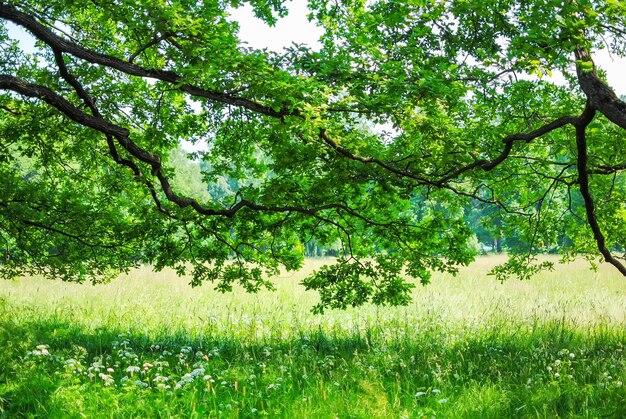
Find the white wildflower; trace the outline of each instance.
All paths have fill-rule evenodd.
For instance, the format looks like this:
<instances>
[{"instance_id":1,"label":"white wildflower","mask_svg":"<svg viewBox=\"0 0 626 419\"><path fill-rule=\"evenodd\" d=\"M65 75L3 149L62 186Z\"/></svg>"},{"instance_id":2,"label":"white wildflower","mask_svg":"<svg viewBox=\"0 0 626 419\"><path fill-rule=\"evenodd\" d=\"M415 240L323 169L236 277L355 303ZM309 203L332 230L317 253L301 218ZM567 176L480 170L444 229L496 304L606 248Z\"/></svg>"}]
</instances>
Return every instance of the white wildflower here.
<instances>
[{"instance_id":1,"label":"white wildflower","mask_svg":"<svg viewBox=\"0 0 626 419\"><path fill-rule=\"evenodd\" d=\"M101 373L98 374L98 375L103 381L105 386L109 386L113 384L115 382L112 376L107 374Z\"/></svg>"},{"instance_id":2,"label":"white wildflower","mask_svg":"<svg viewBox=\"0 0 626 419\"><path fill-rule=\"evenodd\" d=\"M140 372L142 370L137 366L132 365L126 368L126 372L132 374Z\"/></svg>"}]
</instances>

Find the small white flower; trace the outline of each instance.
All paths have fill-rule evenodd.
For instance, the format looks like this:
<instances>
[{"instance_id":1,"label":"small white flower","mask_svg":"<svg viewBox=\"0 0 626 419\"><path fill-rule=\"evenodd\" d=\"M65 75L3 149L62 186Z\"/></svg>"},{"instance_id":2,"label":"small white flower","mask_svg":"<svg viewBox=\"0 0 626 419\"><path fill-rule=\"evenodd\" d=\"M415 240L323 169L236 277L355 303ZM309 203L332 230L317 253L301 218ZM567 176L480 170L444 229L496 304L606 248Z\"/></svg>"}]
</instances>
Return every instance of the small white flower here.
<instances>
[{"instance_id":1,"label":"small white flower","mask_svg":"<svg viewBox=\"0 0 626 419\"><path fill-rule=\"evenodd\" d=\"M157 374L154 379L153 381L156 382L166 382L170 380L170 377L162 376L158 374Z\"/></svg>"},{"instance_id":2,"label":"small white flower","mask_svg":"<svg viewBox=\"0 0 626 419\"><path fill-rule=\"evenodd\" d=\"M40 355L45 356L49 356L50 354L48 350L49 349L47 345L39 345L35 348L40 352Z\"/></svg>"},{"instance_id":3,"label":"small white flower","mask_svg":"<svg viewBox=\"0 0 626 419\"><path fill-rule=\"evenodd\" d=\"M440 399L437 401L441 404L446 403L447 401L447 399Z\"/></svg>"},{"instance_id":4,"label":"small white flower","mask_svg":"<svg viewBox=\"0 0 626 419\"><path fill-rule=\"evenodd\" d=\"M416 397L420 397L425 395L428 393L421 391L420 391L416 393L415 396Z\"/></svg>"},{"instance_id":5,"label":"small white flower","mask_svg":"<svg viewBox=\"0 0 626 419\"><path fill-rule=\"evenodd\" d=\"M432 393L436 394L441 393L441 390L439 389L434 389L433 388Z\"/></svg>"},{"instance_id":6,"label":"small white flower","mask_svg":"<svg viewBox=\"0 0 626 419\"><path fill-rule=\"evenodd\" d=\"M103 381L105 386L109 386L113 384L115 382L112 376L103 373L99 373L98 375Z\"/></svg>"},{"instance_id":7,"label":"small white flower","mask_svg":"<svg viewBox=\"0 0 626 419\"><path fill-rule=\"evenodd\" d=\"M134 366L132 365L128 367L127 366L126 372L132 374L140 372L141 370L138 366Z\"/></svg>"}]
</instances>

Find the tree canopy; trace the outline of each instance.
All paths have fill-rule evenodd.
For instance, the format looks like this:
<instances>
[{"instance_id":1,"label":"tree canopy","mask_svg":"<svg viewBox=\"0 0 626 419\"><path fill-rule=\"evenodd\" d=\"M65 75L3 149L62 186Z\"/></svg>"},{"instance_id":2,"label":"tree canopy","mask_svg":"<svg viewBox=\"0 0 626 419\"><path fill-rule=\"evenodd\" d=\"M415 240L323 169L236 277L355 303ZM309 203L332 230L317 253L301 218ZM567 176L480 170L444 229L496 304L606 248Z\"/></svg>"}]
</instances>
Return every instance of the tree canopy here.
<instances>
[{"instance_id":1,"label":"tree canopy","mask_svg":"<svg viewBox=\"0 0 626 419\"><path fill-rule=\"evenodd\" d=\"M453 272L473 259L472 236L464 210L471 201L489 207L487 227L518 238L523 245L493 274L527 276L547 265L532 256L566 238L569 244L560 248L566 258L580 254L603 258L626 275L621 258L625 236L626 103L617 96L592 58L603 49L618 57L626 57L626 4L617 0L408 0L309 0L310 19L323 29L319 49L297 44L280 52L253 49L238 39L238 23L230 17L231 10L249 2L257 16L271 25L288 12L288 2L279 0L0 0L0 236L3 277L35 272L70 280L101 280L142 262L191 274L193 285L209 280L225 291L237 283L250 291L272 286L266 278L282 266L295 270L302 265L305 246L312 241L337 248L338 261L310 274L303 284L321 293L319 309L367 303L406 304L412 287L405 274L427 283L432 270ZM194 152L202 174L177 171L182 142L205 145ZM25 51L10 34L8 24L19 26L38 40L34 51Z\"/></svg>"}]
</instances>

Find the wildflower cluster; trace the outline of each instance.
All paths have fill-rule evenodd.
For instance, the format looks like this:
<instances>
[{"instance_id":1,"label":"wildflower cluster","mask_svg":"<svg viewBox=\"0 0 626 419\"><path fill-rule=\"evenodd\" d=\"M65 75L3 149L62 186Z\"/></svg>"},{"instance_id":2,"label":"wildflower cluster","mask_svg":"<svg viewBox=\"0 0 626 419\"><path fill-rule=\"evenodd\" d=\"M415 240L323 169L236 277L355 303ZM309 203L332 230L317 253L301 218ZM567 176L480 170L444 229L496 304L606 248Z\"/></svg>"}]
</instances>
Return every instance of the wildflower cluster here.
<instances>
[{"instance_id":1,"label":"wildflower cluster","mask_svg":"<svg viewBox=\"0 0 626 419\"><path fill-rule=\"evenodd\" d=\"M207 353L200 351L195 351L189 346L183 346L177 353L163 348L159 345L151 345L149 353L155 356L151 359L142 359L134 349L130 340L121 334L112 344L110 354L89 357L86 349L78 346L73 348L72 357L64 357L52 355L49 346L41 344L27 353L25 358L37 362L44 360L53 360L60 366L59 370L67 375L76 377L80 380L109 387L115 387L129 391L142 389L168 392L183 391L193 383L200 383L204 387L211 387L215 382L213 375L207 373L211 366L211 360L219 357L220 352L219 348L215 348ZM223 385L229 385L228 381L223 381Z\"/></svg>"}]
</instances>

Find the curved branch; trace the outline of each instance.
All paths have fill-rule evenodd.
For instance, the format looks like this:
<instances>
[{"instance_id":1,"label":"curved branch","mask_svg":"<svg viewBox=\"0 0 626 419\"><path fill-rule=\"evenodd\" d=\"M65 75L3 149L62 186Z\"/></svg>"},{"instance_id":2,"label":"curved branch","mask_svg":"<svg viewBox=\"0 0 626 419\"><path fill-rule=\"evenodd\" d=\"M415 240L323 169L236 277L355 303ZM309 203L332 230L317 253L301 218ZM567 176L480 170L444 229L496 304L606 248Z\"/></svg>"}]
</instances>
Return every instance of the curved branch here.
<instances>
[{"instance_id":1,"label":"curved branch","mask_svg":"<svg viewBox=\"0 0 626 419\"><path fill-rule=\"evenodd\" d=\"M509 156L515 142L521 141L529 143L533 140L549 133L568 124L573 124L578 118L571 116L564 116L542 126L534 131L527 133L518 133L507 136L502 140L505 146L502 152L495 158L491 160L479 159L470 164L460 168L448 174L440 179L439 183L445 182L456 178L466 172L476 168L481 168L486 171L492 170L506 160Z\"/></svg>"},{"instance_id":2,"label":"curved branch","mask_svg":"<svg viewBox=\"0 0 626 419\"><path fill-rule=\"evenodd\" d=\"M171 217L174 216L164 208L153 184L150 180L144 177L140 169L135 162L121 157L116 147L111 134L105 134L109 153L117 164L130 168L133 172L136 178L143 178L146 185L149 190L153 200L159 211ZM63 57L63 54L59 49L53 48L55 59L60 73L64 80L73 87L78 95L90 110L93 116L103 118L95 104L94 100L87 92L82 85L68 70Z\"/></svg>"},{"instance_id":3,"label":"curved branch","mask_svg":"<svg viewBox=\"0 0 626 419\"><path fill-rule=\"evenodd\" d=\"M457 169L437 179L432 180L409 171L400 169L394 166L389 163L373 157L365 157L353 153L338 144L330 138L324 129L320 130L319 135L322 140L339 154L350 159L366 164L374 164L401 177L404 177L416 180L421 184L439 187L446 187L446 183L451 180L458 178L461 174L477 168L483 169L485 171L491 171L506 160L509 156L515 142L523 141L528 143L535 139L547 134L566 125L575 123L578 118L571 116L564 116L540 127L535 130L528 133L518 133L509 135L502 140L505 146L502 152L495 158L491 160L482 159L478 159L470 164Z\"/></svg>"},{"instance_id":4,"label":"curved branch","mask_svg":"<svg viewBox=\"0 0 626 419\"><path fill-rule=\"evenodd\" d=\"M115 69L129 75L156 79L177 85L179 89L193 96L206 98L221 103L241 107L263 115L281 119L287 116L302 116L297 109L292 111L284 110L278 111L250 100L220 92L211 91L194 85L184 83L183 77L172 71L146 68L110 55L98 53L66 40L57 35L44 25L28 14L11 5L0 4L0 17L7 19L27 29L37 38L51 47L55 53L61 51L94 64L98 64ZM445 183L472 169L479 167L487 171L491 170L507 159L512 149L514 141L530 141L551 131L573 122L574 117L562 117L530 133L521 133L510 135L503 140L505 147L499 156L492 160L477 160L439 179L433 180L396 167L377 158L359 156L340 146L327 135L325 130L320 130L320 136L326 144L333 148L339 155L367 164L372 163L401 177L410 178L417 181L421 184L441 187L445 187ZM141 160L150 164L155 156L144 155ZM135 149L129 152L134 155L148 152L144 150ZM124 148L134 149L134 143L122 144ZM128 134L121 134L122 138L127 138ZM190 203L185 205L194 205Z\"/></svg>"},{"instance_id":5,"label":"curved branch","mask_svg":"<svg viewBox=\"0 0 626 419\"><path fill-rule=\"evenodd\" d=\"M288 114L276 111L269 107L247 99L201 88L184 82L184 78L175 72L164 70L146 68L110 55L103 54L90 50L59 36L28 14L21 11L13 5L0 3L0 17L8 20L28 30L38 39L52 48L74 56L93 64L97 64L117 70L129 75L155 79L178 85L179 89L194 96L201 97L221 103L238 107L242 107L261 114L277 118L282 118Z\"/></svg>"},{"instance_id":6,"label":"curved branch","mask_svg":"<svg viewBox=\"0 0 626 419\"><path fill-rule=\"evenodd\" d=\"M578 48L575 52L575 56L577 61L577 75L580 86L592 107L601 113L612 122L621 128L626 129L626 102L622 101L608 85L600 79L597 73L596 68L590 53L586 50L582 48ZM590 70L581 65L584 63L592 64Z\"/></svg>"},{"instance_id":7,"label":"curved branch","mask_svg":"<svg viewBox=\"0 0 626 419\"><path fill-rule=\"evenodd\" d=\"M626 129L626 103L620 100L611 88L602 81L598 75L592 57L588 50L580 47L575 50L577 78L580 86L587 98L587 107L575 125L576 129L576 139L578 155L577 163L579 178L578 182L585 205L587 220L591 229L598 248L606 261L616 267L626 277L626 267L614 257L606 246L606 240L598 223L594 203L589 186L589 177L586 129L593 119L597 110L612 122L621 128Z\"/></svg>"},{"instance_id":8,"label":"curved branch","mask_svg":"<svg viewBox=\"0 0 626 419\"><path fill-rule=\"evenodd\" d=\"M104 119L93 105L95 116L87 114L47 87L27 83L13 76L0 74L0 89L11 90L24 96L37 98L56 108L69 118L84 126L103 133L107 136L107 140L112 156L117 163L131 167L134 171L139 169L132 162L122 159L118 154L112 142L113 136L133 156L150 165L153 173L158 179L167 199L182 208L191 206L197 213L209 216L221 216L232 217L245 208L256 211L275 212L285 213L296 212L320 218L318 213L327 210L342 210L354 217L360 219L373 226L390 227L392 223L380 223L365 217L357 211L344 204L332 203L310 208L295 205L277 206L260 205L245 199L240 199L227 209L217 210L204 207L194 199L179 196L172 189L168 179L162 174L160 157L142 149L130 139L128 130L118 126ZM88 103L92 102L87 94L76 80L70 76L63 64L63 73L70 83L77 88L78 93ZM160 203L153 188L150 188L158 207Z\"/></svg>"},{"instance_id":9,"label":"curved branch","mask_svg":"<svg viewBox=\"0 0 626 419\"><path fill-rule=\"evenodd\" d=\"M626 276L626 267L612 255L610 251L606 246L606 241L597 220L594 201L591 194L589 186L589 174L587 166L588 160L586 134L586 129L593 119L596 111L591 104L585 110L576 124L576 141L578 154L577 161L577 165L579 177L579 185L581 194L584 200L587 220L591 229L598 248L606 261L616 267L622 274Z\"/></svg>"}]
</instances>

